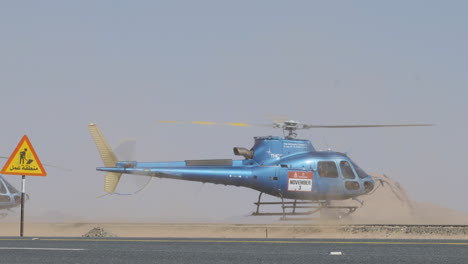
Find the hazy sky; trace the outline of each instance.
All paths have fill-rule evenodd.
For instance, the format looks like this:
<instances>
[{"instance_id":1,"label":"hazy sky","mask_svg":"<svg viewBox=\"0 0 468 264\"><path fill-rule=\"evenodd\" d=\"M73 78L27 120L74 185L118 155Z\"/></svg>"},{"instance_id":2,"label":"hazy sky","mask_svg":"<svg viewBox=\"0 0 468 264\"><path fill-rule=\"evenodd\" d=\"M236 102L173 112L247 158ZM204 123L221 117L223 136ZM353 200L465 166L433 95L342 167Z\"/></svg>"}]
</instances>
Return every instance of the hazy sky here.
<instances>
[{"instance_id":1,"label":"hazy sky","mask_svg":"<svg viewBox=\"0 0 468 264\"><path fill-rule=\"evenodd\" d=\"M222 219L247 215L253 211L257 193L249 189L157 179L140 194L133 196L109 196L97 199L103 192L103 173L94 171L101 161L87 129L88 122L98 123L110 144L116 146L124 137L135 137L139 141L135 159L143 161L161 161L208 158L233 158L232 146L251 147L254 135L280 135L281 131L265 128L247 128L157 124L158 120L201 120L227 122L269 123L269 116L280 115L312 124L354 124L433 123L438 125L430 128L320 129L302 132L301 137L311 139L317 148L345 151L368 172L385 173L405 186L416 201L436 203L468 213L467 194L468 179L465 168L468 145L467 103L468 97L468 1L273 1L1 1L0 6L0 80L2 114L1 120L0 155L9 155L23 135L27 134L43 162L71 168L71 172L49 168L47 177L28 177L26 191L32 196L25 207L28 219L72 217L92 221L111 218L140 221L156 218L185 219L193 218ZM125 179L120 191L132 190L131 180ZM19 188L19 176L5 176Z\"/></svg>"}]
</instances>

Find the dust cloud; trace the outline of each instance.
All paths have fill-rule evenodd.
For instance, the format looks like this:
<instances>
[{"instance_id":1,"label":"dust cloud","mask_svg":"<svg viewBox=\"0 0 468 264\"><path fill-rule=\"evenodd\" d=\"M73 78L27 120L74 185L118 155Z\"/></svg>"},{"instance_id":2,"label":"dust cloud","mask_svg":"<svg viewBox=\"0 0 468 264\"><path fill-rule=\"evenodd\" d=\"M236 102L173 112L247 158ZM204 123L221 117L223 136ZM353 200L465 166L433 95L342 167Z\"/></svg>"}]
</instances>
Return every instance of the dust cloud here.
<instances>
[{"instance_id":1,"label":"dust cloud","mask_svg":"<svg viewBox=\"0 0 468 264\"><path fill-rule=\"evenodd\" d=\"M468 224L468 215L458 211L445 207L430 203L420 202L412 200L411 196L401 184L391 178L384 175L376 174L371 174L376 182L376 186L373 191L369 194L361 197L364 204L352 216L350 222L357 224L438 224L442 225L444 224L457 225Z\"/></svg>"}]
</instances>

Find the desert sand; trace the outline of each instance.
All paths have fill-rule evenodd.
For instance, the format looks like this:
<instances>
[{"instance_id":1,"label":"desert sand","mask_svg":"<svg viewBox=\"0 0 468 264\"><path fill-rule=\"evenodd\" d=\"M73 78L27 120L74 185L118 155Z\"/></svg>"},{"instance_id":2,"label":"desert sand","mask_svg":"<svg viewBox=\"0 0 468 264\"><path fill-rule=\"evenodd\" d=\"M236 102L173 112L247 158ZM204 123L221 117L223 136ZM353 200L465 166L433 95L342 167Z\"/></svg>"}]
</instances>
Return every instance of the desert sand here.
<instances>
[{"instance_id":1,"label":"desert sand","mask_svg":"<svg viewBox=\"0 0 468 264\"><path fill-rule=\"evenodd\" d=\"M369 239L463 239L468 239L468 227L458 226L366 226L360 225L356 226L342 225L292 224L288 223L276 224L255 225L241 224L183 224L113 223L29 223L25 225L24 237L118 237L122 238L141 237L147 237L156 238L160 237L217 238L266 238L270 239L279 238L325 238L356 239L360 238ZM0 228L0 236L19 236L19 223L1 223ZM95 229L103 230L106 234L96 234Z\"/></svg>"}]
</instances>

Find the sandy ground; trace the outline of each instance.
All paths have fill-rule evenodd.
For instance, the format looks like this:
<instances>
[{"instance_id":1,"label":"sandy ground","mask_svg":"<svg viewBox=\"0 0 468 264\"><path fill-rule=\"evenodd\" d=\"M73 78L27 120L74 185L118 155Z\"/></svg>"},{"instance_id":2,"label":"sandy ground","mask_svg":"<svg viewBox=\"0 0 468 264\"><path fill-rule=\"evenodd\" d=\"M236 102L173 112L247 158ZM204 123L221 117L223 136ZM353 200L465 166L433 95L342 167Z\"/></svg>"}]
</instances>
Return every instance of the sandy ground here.
<instances>
[{"instance_id":1,"label":"sandy ground","mask_svg":"<svg viewBox=\"0 0 468 264\"><path fill-rule=\"evenodd\" d=\"M374 238L381 239L385 238L402 239L468 239L468 227L444 227L436 226L432 227L406 226L347 226L325 225L287 224L260 225L210 224L141 224L101 223L97 224L87 223L57 223L53 224L39 223L25 224L24 235L28 237L81 237L97 227L101 228L107 232L105 236L126 237L185 237L194 238L198 237L209 238L350 238ZM19 223L1 223L0 228L0 236L19 236Z\"/></svg>"},{"instance_id":2,"label":"sandy ground","mask_svg":"<svg viewBox=\"0 0 468 264\"><path fill-rule=\"evenodd\" d=\"M25 223L24 235L30 237L54 237L58 236L71 237L79 237L98 227L117 237L201 237L224 238L371 238L460 239L468 239L468 227L412 227L407 225L468 225L468 215L451 209L431 204L413 201L401 185L389 178L382 175L372 175L378 181L375 190L372 194L361 197L363 204L350 218L338 220L320 219L301 221L278 221L274 223L257 221L253 224L221 223L92 223ZM0 220L0 236L19 236L19 223ZM343 201L336 204L357 204L357 201ZM363 225L376 224L380 226L371 227Z\"/></svg>"}]
</instances>

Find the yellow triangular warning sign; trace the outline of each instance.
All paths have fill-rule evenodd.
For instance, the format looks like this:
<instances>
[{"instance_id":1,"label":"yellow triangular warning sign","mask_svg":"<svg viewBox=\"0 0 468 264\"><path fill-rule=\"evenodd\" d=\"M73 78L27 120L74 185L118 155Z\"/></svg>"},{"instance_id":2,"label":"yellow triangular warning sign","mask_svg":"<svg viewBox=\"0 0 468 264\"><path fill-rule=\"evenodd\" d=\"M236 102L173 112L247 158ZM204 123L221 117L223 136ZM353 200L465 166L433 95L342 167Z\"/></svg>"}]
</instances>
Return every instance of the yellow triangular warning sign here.
<instances>
[{"instance_id":1,"label":"yellow triangular warning sign","mask_svg":"<svg viewBox=\"0 0 468 264\"><path fill-rule=\"evenodd\" d=\"M40 161L27 135L24 135L14 151L11 155L1 171L2 174L24 175L35 176L46 176L47 174Z\"/></svg>"}]
</instances>

